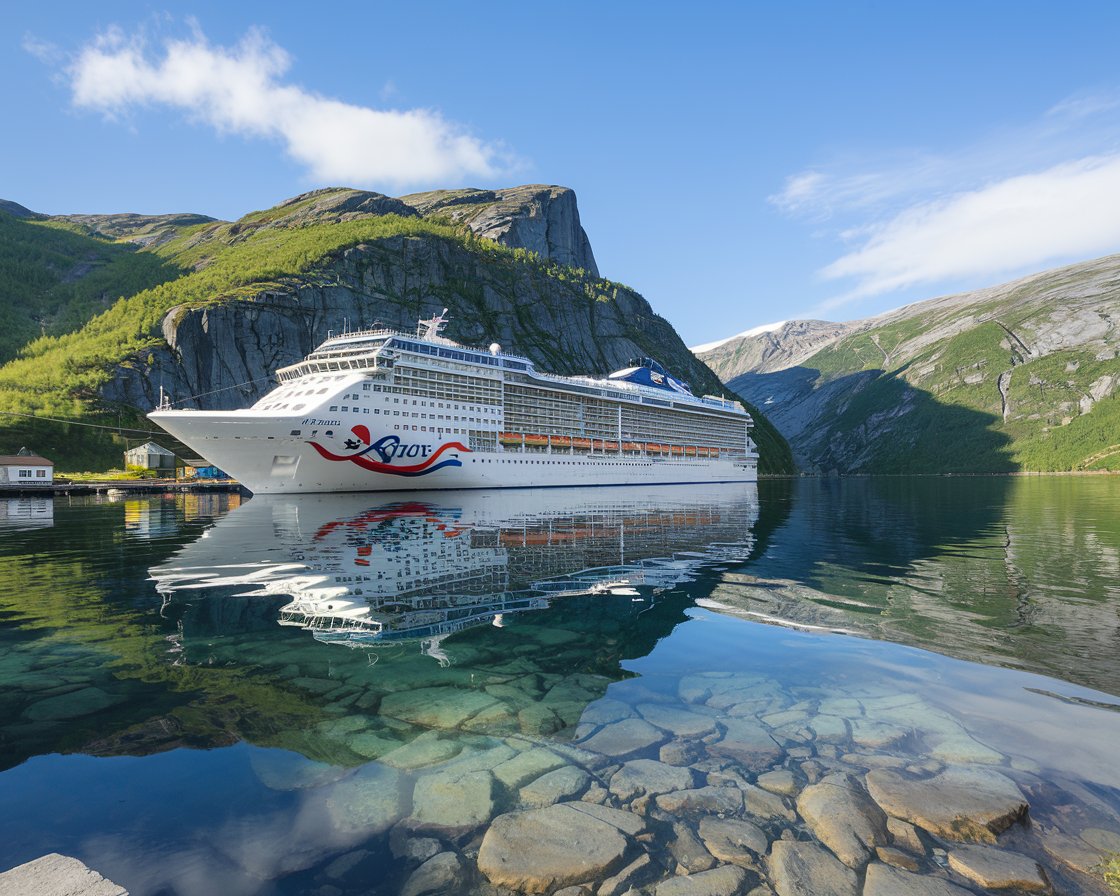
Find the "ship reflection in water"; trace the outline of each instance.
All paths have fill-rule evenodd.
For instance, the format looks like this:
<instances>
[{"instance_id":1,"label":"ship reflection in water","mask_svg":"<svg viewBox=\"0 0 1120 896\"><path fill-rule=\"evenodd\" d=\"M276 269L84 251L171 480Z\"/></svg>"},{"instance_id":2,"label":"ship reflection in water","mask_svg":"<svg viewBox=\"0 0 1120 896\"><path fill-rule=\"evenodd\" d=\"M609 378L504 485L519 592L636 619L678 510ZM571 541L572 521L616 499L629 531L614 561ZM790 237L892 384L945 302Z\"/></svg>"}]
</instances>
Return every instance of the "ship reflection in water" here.
<instances>
[{"instance_id":1,"label":"ship reflection in water","mask_svg":"<svg viewBox=\"0 0 1120 896\"><path fill-rule=\"evenodd\" d=\"M759 513L754 484L663 487L639 492L632 488L544 489L426 493L417 496L309 495L255 497L150 573L167 604L180 592L218 587L244 588L238 594L245 597L290 595L292 600L280 608L278 623L307 629L318 641L368 649L410 641L444 665L451 661L442 641L452 634L480 625L506 626L519 613L547 608L553 599L577 595L601 595L648 606L673 587L692 580L700 569L745 561L753 549L752 529Z\"/></svg>"}]
</instances>

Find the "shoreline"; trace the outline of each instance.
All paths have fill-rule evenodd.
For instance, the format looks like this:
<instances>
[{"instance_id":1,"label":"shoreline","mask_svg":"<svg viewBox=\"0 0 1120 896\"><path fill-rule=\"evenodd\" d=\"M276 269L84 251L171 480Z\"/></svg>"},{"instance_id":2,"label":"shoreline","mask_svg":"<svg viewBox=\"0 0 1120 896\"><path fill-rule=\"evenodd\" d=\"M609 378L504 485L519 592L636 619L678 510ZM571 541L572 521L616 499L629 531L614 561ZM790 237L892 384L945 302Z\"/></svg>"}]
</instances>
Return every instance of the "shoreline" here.
<instances>
[{"instance_id":1,"label":"shoreline","mask_svg":"<svg viewBox=\"0 0 1120 896\"><path fill-rule=\"evenodd\" d=\"M173 480L138 480L132 481L94 480L82 482L56 483L40 486L12 485L0 485L0 497L21 497L102 494L114 491L138 494L148 494L170 492L190 493L229 492L248 493L239 483L230 479L211 482L188 482Z\"/></svg>"}]
</instances>

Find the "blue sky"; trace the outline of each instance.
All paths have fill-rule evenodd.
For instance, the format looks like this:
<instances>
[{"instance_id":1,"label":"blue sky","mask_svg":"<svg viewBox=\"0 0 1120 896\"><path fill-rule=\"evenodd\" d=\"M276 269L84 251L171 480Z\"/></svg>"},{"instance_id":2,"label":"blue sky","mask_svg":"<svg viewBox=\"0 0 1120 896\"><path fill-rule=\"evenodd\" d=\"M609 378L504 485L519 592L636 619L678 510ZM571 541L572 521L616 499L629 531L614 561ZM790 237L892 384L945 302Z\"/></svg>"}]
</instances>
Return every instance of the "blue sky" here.
<instances>
[{"instance_id":1,"label":"blue sky","mask_svg":"<svg viewBox=\"0 0 1120 896\"><path fill-rule=\"evenodd\" d=\"M787 317L859 318L914 301L1120 250L1120 5L1112 3L742 3L392 4L366 1L278 9L276 4L67 3L6 5L0 16L0 114L8 132L0 144L0 196L45 213L194 211L230 220L314 187L342 184L398 194L440 187L555 183L573 187L603 276L635 286L694 345Z\"/></svg>"}]
</instances>

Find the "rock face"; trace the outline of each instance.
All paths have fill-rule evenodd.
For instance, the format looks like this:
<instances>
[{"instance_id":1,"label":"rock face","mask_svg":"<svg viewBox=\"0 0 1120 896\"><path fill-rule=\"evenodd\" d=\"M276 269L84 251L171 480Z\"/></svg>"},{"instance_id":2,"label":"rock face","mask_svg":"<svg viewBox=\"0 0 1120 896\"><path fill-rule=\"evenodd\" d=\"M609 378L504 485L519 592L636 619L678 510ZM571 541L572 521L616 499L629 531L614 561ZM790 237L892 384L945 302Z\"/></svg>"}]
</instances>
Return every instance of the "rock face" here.
<instances>
[{"instance_id":1,"label":"rock face","mask_svg":"<svg viewBox=\"0 0 1120 896\"><path fill-rule=\"evenodd\" d=\"M1115 429L1120 378L1115 369L1120 346L1120 292L1116 288L1120 256L1109 256L969 293L916 303L869 319L840 324L817 321L790 321L771 332L731 340L700 354L732 389L765 412L789 442L801 469L823 473L1004 472L1022 468L1039 470L1118 469L1120 463L1107 434ZM961 434L946 445L946 430Z\"/></svg>"},{"instance_id":2,"label":"rock face","mask_svg":"<svg viewBox=\"0 0 1120 896\"><path fill-rule=\"evenodd\" d=\"M720 391L718 380L687 351L676 332L636 292L612 285L602 301L588 296L580 279L559 280L540 267L487 257L443 239L397 236L354 247L326 263L316 277L296 278L263 290L249 300L198 308L171 310L161 325L166 348L157 347L130 366L122 367L103 390L104 399L146 409L156 406L161 386L183 405L225 410L250 404L270 389L270 374L278 367L297 362L345 322L353 329L382 325L411 332L418 317L449 308L448 336L467 344L499 343L506 349L532 358L541 370L560 374L607 373L637 355L654 355L689 382L698 394Z\"/></svg>"},{"instance_id":3,"label":"rock face","mask_svg":"<svg viewBox=\"0 0 1120 896\"><path fill-rule=\"evenodd\" d=\"M574 192L568 188L545 185L526 185L497 191L469 190L436 191L405 196L401 199L425 216L446 216L457 222L466 224L476 234L512 248L522 248L534 252L541 257L584 270L598 278L599 273L588 237L581 225Z\"/></svg>"}]
</instances>

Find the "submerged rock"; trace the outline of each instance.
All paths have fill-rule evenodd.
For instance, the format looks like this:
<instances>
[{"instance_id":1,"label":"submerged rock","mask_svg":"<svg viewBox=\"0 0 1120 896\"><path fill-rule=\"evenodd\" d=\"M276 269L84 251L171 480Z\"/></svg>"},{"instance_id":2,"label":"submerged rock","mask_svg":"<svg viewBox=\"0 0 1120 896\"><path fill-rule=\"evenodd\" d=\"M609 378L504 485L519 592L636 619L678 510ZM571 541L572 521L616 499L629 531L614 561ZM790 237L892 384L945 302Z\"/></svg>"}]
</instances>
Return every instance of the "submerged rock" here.
<instances>
[{"instance_id":1,"label":"submerged rock","mask_svg":"<svg viewBox=\"0 0 1120 896\"><path fill-rule=\"evenodd\" d=\"M573 804L558 804L549 807L506 814L495 819L483 838L477 861L479 869L492 884L529 893L542 893L587 881L600 880L613 874L623 867L631 841L618 827L573 808Z\"/></svg>"},{"instance_id":2,"label":"submerged rock","mask_svg":"<svg viewBox=\"0 0 1120 896\"><path fill-rule=\"evenodd\" d=\"M641 719L626 719L606 726L580 744L583 748L620 759L627 758L656 746L665 741L666 737L663 732Z\"/></svg>"},{"instance_id":3,"label":"submerged rock","mask_svg":"<svg viewBox=\"0 0 1120 896\"><path fill-rule=\"evenodd\" d=\"M492 710L502 705L499 700L485 692L447 686L440 686L400 691L388 694L381 700L380 711L381 716L399 719L429 728L449 729L458 727L485 710Z\"/></svg>"},{"instance_id":4,"label":"submerged rock","mask_svg":"<svg viewBox=\"0 0 1120 896\"><path fill-rule=\"evenodd\" d=\"M816 843L780 840L774 843L768 862L771 882L779 896L858 896L859 888L856 874L828 851Z\"/></svg>"},{"instance_id":5,"label":"submerged rock","mask_svg":"<svg viewBox=\"0 0 1120 896\"><path fill-rule=\"evenodd\" d=\"M884 812L863 790L853 778L844 774L833 774L802 791L797 803L798 810L816 837L851 868L860 869L869 862L876 847L887 845L889 841Z\"/></svg>"},{"instance_id":6,"label":"submerged rock","mask_svg":"<svg viewBox=\"0 0 1120 896\"><path fill-rule=\"evenodd\" d=\"M477 770L459 774L449 771L424 775L416 782L413 799L413 813L407 824L414 830L435 833L446 837L457 838L470 833L489 822L495 811L495 779L489 771Z\"/></svg>"},{"instance_id":7,"label":"submerged rock","mask_svg":"<svg viewBox=\"0 0 1120 896\"><path fill-rule=\"evenodd\" d=\"M526 808L540 808L568 799L576 798L585 792L590 783L590 777L584 770L571 766L565 766L545 774L520 789L520 801Z\"/></svg>"},{"instance_id":8,"label":"submerged rock","mask_svg":"<svg viewBox=\"0 0 1120 896\"><path fill-rule=\"evenodd\" d=\"M462 860L456 853L448 851L437 854L425 862L410 875L399 896L445 896L461 889L465 880L465 871Z\"/></svg>"},{"instance_id":9,"label":"submerged rock","mask_svg":"<svg viewBox=\"0 0 1120 896\"><path fill-rule=\"evenodd\" d=\"M870 796L890 815L908 821L936 836L952 840L964 840L991 843L998 834L1026 816L1028 805L1017 785L1004 775L991 770L951 768L929 778L915 779L893 771L878 769L868 773L866 780Z\"/></svg>"},{"instance_id":10,"label":"submerged rock","mask_svg":"<svg viewBox=\"0 0 1120 896\"><path fill-rule=\"evenodd\" d=\"M611 793L626 803L637 796L662 794L674 791L694 788L696 783L696 774L691 769L668 765L651 759L639 759L628 762L611 778L609 788Z\"/></svg>"},{"instance_id":11,"label":"submerged rock","mask_svg":"<svg viewBox=\"0 0 1120 896\"><path fill-rule=\"evenodd\" d=\"M661 810L674 815L689 813L720 813L737 814L743 810L743 793L735 787L722 787L708 786L703 788L676 791L656 796L656 804Z\"/></svg>"},{"instance_id":12,"label":"submerged rock","mask_svg":"<svg viewBox=\"0 0 1120 896\"><path fill-rule=\"evenodd\" d=\"M674 833L667 845L668 850L673 859L677 863L678 869L682 869L689 874L709 870L717 864L716 860L707 850L702 842L688 826L680 822L675 822L672 827Z\"/></svg>"},{"instance_id":13,"label":"submerged rock","mask_svg":"<svg viewBox=\"0 0 1120 896\"><path fill-rule=\"evenodd\" d=\"M681 877L671 878L658 884L654 889L655 896L733 896L741 891L747 880L746 871L732 865L726 865L714 869Z\"/></svg>"},{"instance_id":14,"label":"submerged rock","mask_svg":"<svg viewBox=\"0 0 1120 896\"><path fill-rule=\"evenodd\" d=\"M725 734L723 738L709 746L710 753L727 757L733 759L749 770L754 771L771 768L783 755L785 751L774 739L766 728L752 719L724 719Z\"/></svg>"},{"instance_id":15,"label":"submerged rock","mask_svg":"<svg viewBox=\"0 0 1120 896\"><path fill-rule=\"evenodd\" d=\"M326 805L335 827L342 832L362 832L371 836L385 831L406 815L409 809L409 782L394 769L374 763L362 768L355 774L328 787Z\"/></svg>"},{"instance_id":16,"label":"submerged rock","mask_svg":"<svg viewBox=\"0 0 1120 896\"><path fill-rule=\"evenodd\" d=\"M988 889L1012 889L1028 891L1049 891L1049 882L1039 866L1033 859L1021 854L993 847L979 846L962 846L949 850L948 861L950 869L965 878Z\"/></svg>"},{"instance_id":17,"label":"submerged rock","mask_svg":"<svg viewBox=\"0 0 1120 896\"><path fill-rule=\"evenodd\" d=\"M698 738L716 732L716 724L713 718L688 709L677 707L654 704L641 704L637 708L642 717L652 724L679 738Z\"/></svg>"},{"instance_id":18,"label":"submerged rock","mask_svg":"<svg viewBox=\"0 0 1120 896\"><path fill-rule=\"evenodd\" d=\"M761 828L751 822L741 819L721 818L717 816L707 816L700 819L699 826L699 834L707 850L720 861L749 868L757 868L760 857L766 854L769 844L769 840Z\"/></svg>"},{"instance_id":19,"label":"submerged rock","mask_svg":"<svg viewBox=\"0 0 1120 896\"><path fill-rule=\"evenodd\" d=\"M939 877L911 873L882 863L873 863L867 867L863 896L975 896L970 891Z\"/></svg>"}]
</instances>

